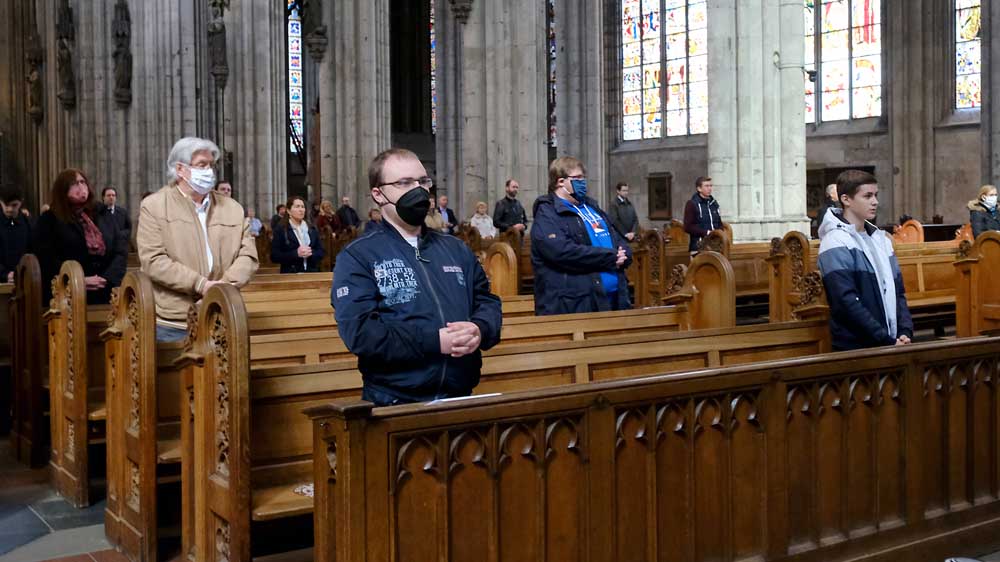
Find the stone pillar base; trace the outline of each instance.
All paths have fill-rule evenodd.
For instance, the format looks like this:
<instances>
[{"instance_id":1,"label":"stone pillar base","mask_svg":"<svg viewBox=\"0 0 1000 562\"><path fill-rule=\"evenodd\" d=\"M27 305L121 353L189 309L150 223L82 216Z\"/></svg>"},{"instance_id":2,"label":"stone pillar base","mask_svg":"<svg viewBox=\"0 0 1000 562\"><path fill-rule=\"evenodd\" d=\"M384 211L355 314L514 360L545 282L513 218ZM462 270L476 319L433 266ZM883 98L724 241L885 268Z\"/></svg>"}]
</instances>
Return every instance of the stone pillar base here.
<instances>
[{"instance_id":1,"label":"stone pillar base","mask_svg":"<svg viewBox=\"0 0 1000 562\"><path fill-rule=\"evenodd\" d=\"M753 220L741 219L727 219L723 217L724 221L732 226L735 243L767 242L776 237L781 238L790 231L798 231L804 233L808 238L811 228L810 221L805 218L800 219L792 217Z\"/></svg>"}]
</instances>

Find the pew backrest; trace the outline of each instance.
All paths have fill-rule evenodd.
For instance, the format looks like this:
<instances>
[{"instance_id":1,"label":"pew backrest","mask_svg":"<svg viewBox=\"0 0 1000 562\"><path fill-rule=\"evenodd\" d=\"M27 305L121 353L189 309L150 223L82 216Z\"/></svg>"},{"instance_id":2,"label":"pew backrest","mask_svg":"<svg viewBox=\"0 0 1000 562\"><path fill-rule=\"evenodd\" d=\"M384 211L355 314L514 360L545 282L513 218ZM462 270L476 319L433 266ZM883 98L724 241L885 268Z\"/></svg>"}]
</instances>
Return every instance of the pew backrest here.
<instances>
[{"instance_id":1,"label":"pew backrest","mask_svg":"<svg viewBox=\"0 0 1000 562\"><path fill-rule=\"evenodd\" d=\"M958 257L954 264L957 275L956 314L956 332L959 337L975 336L986 331L993 331L1000 328L1000 232L989 231L981 233L974 243L962 242Z\"/></svg>"},{"instance_id":2,"label":"pew backrest","mask_svg":"<svg viewBox=\"0 0 1000 562\"><path fill-rule=\"evenodd\" d=\"M918 221L914 219L910 219L895 227L892 236L895 242L900 243L920 243L924 242L924 233L922 224Z\"/></svg>"},{"instance_id":3,"label":"pew backrest","mask_svg":"<svg viewBox=\"0 0 1000 562\"><path fill-rule=\"evenodd\" d=\"M728 260L719 253L710 252L700 252L684 271L683 284L676 288L678 275L681 269L676 270L672 275L674 279L667 296L663 300L663 304L688 304L692 326L735 327L735 282L733 270Z\"/></svg>"},{"instance_id":4,"label":"pew backrest","mask_svg":"<svg viewBox=\"0 0 1000 562\"><path fill-rule=\"evenodd\" d=\"M505 242L498 242L491 245L487 248L484 268L490 281L491 293L501 297L514 296L518 294L519 287L518 268L518 256L511 245Z\"/></svg>"},{"instance_id":5,"label":"pew backrest","mask_svg":"<svg viewBox=\"0 0 1000 562\"><path fill-rule=\"evenodd\" d=\"M47 340L42 322L43 304L42 276L38 260L33 254L25 254L20 260L15 272L15 285L10 307L12 340L12 378L13 394L11 402L12 414L11 443L15 459L32 467L44 466L49 454L49 429L44 413L47 401L47 372L43 371Z\"/></svg>"}]
</instances>

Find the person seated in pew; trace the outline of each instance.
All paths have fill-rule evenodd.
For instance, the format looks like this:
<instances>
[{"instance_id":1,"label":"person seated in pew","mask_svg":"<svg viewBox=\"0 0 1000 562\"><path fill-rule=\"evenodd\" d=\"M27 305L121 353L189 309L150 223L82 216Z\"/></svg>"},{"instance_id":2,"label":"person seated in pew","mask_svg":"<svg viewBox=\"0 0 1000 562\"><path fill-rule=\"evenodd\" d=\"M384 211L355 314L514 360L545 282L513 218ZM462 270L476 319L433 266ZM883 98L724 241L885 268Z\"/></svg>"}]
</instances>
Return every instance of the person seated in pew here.
<instances>
[{"instance_id":1,"label":"person seated in pew","mask_svg":"<svg viewBox=\"0 0 1000 562\"><path fill-rule=\"evenodd\" d=\"M470 219L470 225L478 230L483 239L491 239L497 236L498 230L494 224L493 219L487 214L488 210L487 204L480 200L476 205L476 210L474 214Z\"/></svg>"},{"instance_id":2,"label":"person seated in pew","mask_svg":"<svg viewBox=\"0 0 1000 562\"><path fill-rule=\"evenodd\" d=\"M306 221L306 205L304 197L294 196L287 201L288 214L279 224L272 236L271 261L276 264L280 264L280 273L293 273L318 272L325 253L318 229Z\"/></svg>"},{"instance_id":3,"label":"person seated in pew","mask_svg":"<svg viewBox=\"0 0 1000 562\"><path fill-rule=\"evenodd\" d=\"M996 231L1000 230L1000 215L997 208L997 188L992 185L983 185L980 190L977 199L973 200L968 203L968 208L970 212L970 221L974 238L979 236L983 232L992 230Z\"/></svg>"},{"instance_id":4,"label":"person seated in pew","mask_svg":"<svg viewBox=\"0 0 1000 562\"><path fill-rule=\"evenodd\" d=\"M368 220L361 228L360 233L366 233L371 231L371 229L378 229L382 224L382 218L381 211L377 208L371 208L368 213Z\"/></svg>"},{"instance_id":5,"label":"person seated in pew","mask_svg":"<svg viewBox=\"0 0 1000 562\"><path fill-rule=\"evenodd\" d=\"M50 196L50 209L39 217L32 236L33 251L39 259L45 303L51 298L51 281L58 273L64 261L73 260L79 262L84 272L88 304L107 304L110 300L111 288L119 286L126 272L129 244L127 235L110 216L101 214L98 207L97 194L82 171L75 169L68 169L59 173L54 182Z\"/></svg>"},{"instance_id":6,"label":"person seated in pew","mask_svg":"<svg viewBox=\"0 0 1000 562\"><path fill-rule=\"evenodd\" d=\"M913 333L913 325L908 307L900 269L890 236L873 224L878 208L878 188L876 178L863 171L847 170L837 177L837 190L841 208L827 212L819 231L821 240L818 261L829 305L832 346L834 350L849 350L886 345L902 345L910 343Z\"/></svg>"},{"instance_id":7,"label":"person seated in pew","mask_svg":"<svg viewBox=\"0 0 1000 562\"><path fill-rule=\"evenodd\" d=\"M256 237L261 234L263 227L263 223L256 216L254 208L246 208L246 217L249 229L252 236Z\"/></svg>"},{"instance_id":8,"label":"person seated in pew","mask_svg":"<svg viewBox=\"0 0 1000 562\"><path fill-rule=\"evenodd\" d=\"M316 217L315 222L316 229L320 230L328 226L334 235L342 230L342 225L338 217L331 201L324 199L320 204L319 212Z\"/></svg>"},{"instance_id":9,"label":"person seated in pew","mask_svg":"<svg viewBox=\"0 0 1000 562\"><path fill-rule=\"evenodd\" d=\"M272 233L276 229L279 222L286 216L287 212L286 206L282 204L277 205L275 214L271 217L270 224Z\"/></svg>"},{"instance_id":10,"label":"person seated in pew","mask_svg":"<svg viewBox=\"0 0 1000 562\"><path fill-rule=\"evenodd\" d=\"M535 314L540 315L579 313L631 309L625 269L631 264L631 248L596 202L587 195L586 171L583 163L574 157L561 157L551 163L549 169L549 194L538 197L533 206L534 226L531 231L531 258L534 276Z\"/></svg>"},{"instance_id":11,"label":"person seated in pew","mask_svg":"<svg viewBox=\"0 0 1000 562\"><path fill-rule=\"evenodd\" d=\"M216 180L214 168L220 156L220 150L214 142L196 137L178 139L167 158L167 185L141 202L137 241L141 270L153 280L157 326L157 342L181 341L187 333L187 315L191 304L201 298L214 284L229 283L241 287L248 283L259 265L256 247L241 205L234 199L213 190Z\"/></svg>"},{"instance_id":12,"label":"person seated in pew","mask_svg":"<svg viewBox=\"0 0 1000 562\"><path fill-rule=\"evenodd\" d=\"M13 283L16 268L22 256L30 250L32 228L28 217L20 212L23 199L22 191L13 185L3 186L0 192L0 203L3 211L2 224L0 224L0 283Z\"/></svg>"},{"instance_id":13,"label":"person seated in pew","mask_svg":"<svg viewBox=\"0 0 1000 562\"><path fill-rule=\"evenodd\" d=\"M490 292L489 280L475 256L463 242L426 226L425 221L430 205L429 189L434 186L419 158L409 150L394 148L380 153L369 166L369 181L372 199L382 210L384 226L371 230L345 247L336 259L331 296L339 333L347 348L358 357L358 367L363 377L362 398L380 406L469 395L479 382L482 363L481 352L499 343L502 319L500 299Z\"/></svg>"},{"instance_id":14,"label":"person seated in pew","mask_svg":"<svg viewBox=\"0 0 1000 562\"><path fill-rule=\"evenodd\" d=\"M448 233L448 226L441 214L437 208L435 199L432 196L430 200L430 206L425 221L425 225L429 228L436 231L444 233Z\"/></svg>"}]
</instances>

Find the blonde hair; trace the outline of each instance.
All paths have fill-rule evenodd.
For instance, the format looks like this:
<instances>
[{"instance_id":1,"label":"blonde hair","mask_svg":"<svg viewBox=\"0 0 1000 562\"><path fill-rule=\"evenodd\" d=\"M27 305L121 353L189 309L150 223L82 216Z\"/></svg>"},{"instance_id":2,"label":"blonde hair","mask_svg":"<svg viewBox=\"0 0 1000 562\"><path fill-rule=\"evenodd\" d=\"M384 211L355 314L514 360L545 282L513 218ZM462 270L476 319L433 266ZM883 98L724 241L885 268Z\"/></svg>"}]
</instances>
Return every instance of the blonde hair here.
<instances>
[{"instance_id":1,"label":"blonde hair","mask_svg":"<svg viewBox=\"0 0 1000 562\"><path fill-rule=\"evenodd\" d=\"M982 200L986 196L987 196L990 191L997 191L997 186L987 184L982 186L979 191L978 195L977 200Z\"/></svg>"},{"instance_id":2,"label":"blonde hair","mask_svg":"<svg viewBox=\"0 0 1000 562\"><path fill-rule=\"evenodd\" d=\"M582 161L576 158L568 156L563 156L552 161L549 167L549 179L548 190L550 193L556 190L559 179L565 178L571 170L580 169L583 174L586 175L586 169Z\"/></svg>"},{"instance_id":3,"label":"blonde hair","mask_svg":"<svg viewBox=\"0 0 1000 562\"><path fill-rule=\"evenodd\" d=\"M331 201L324 199L320 205L320 209L322 213L332 215L336 212Z\"/></svg>"},{"instance_id":4,"label":"blonde hair","mask_svg":"<svg viewBox=\"0 0 1000 562\"><path fill-rule=\"evenodd\" d=\"M478 214L479 207L483 207L486 211L488 211L488 207L486 203L483 201L478 201L475 206L475 209Z\"/></svg>"}]
</instances>

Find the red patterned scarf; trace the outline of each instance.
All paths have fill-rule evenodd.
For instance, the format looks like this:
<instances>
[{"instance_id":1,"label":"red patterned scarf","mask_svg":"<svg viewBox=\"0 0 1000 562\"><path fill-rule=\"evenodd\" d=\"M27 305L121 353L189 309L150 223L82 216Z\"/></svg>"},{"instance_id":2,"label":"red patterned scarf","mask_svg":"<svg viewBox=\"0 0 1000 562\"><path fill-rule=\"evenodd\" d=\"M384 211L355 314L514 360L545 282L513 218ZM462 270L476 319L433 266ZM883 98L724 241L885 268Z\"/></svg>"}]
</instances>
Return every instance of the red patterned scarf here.
<instances>
[{"instance_id":1,"label":"red patterned scarf","mask_svg":"<svg viewBox=\"0 0 1000 562\"><path fill-rule=\"evenodd\" d=\"M106 248L103 236L98 228L87 212L82 211L78 213L80 223L83 229L88 252L91 255L103 256L106 252Z\"/></svg>"}]
</instances>

